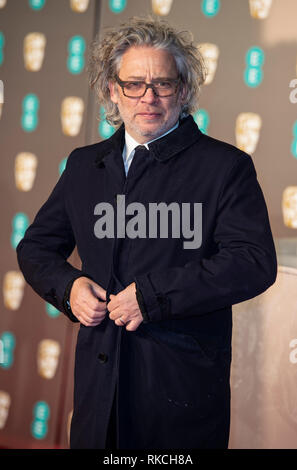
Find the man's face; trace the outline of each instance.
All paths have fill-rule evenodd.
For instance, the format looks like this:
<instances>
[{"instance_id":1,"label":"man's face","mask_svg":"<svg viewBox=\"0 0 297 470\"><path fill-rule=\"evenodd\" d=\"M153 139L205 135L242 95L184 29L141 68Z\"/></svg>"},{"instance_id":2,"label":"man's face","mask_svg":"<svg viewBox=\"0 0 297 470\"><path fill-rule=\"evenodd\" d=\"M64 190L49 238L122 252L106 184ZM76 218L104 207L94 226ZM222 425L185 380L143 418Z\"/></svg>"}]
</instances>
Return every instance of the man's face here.
<instances>
[{"instance_id":1,"label":"man's face","mask_svg":"<svg viewBox=\"0 0 297 470\"><path fill-rule=\"evenodd\" d=\"M116 83L110 81L109 85L111 100L116 104L127 131L132 137L140 143L144 143L160 136L172 128L178 120L182 106L184 93L179 88L174 95L166 97L160 97L156 96L150 87L142 98L131 98L124 96L121 87ZM174 58L167 51L150 47L130 47L123 55L118 76L123 81L128 81L139 80L149 83L159 78L165 78L178 79L178 74Z\"/></svg>"}]
</instances>

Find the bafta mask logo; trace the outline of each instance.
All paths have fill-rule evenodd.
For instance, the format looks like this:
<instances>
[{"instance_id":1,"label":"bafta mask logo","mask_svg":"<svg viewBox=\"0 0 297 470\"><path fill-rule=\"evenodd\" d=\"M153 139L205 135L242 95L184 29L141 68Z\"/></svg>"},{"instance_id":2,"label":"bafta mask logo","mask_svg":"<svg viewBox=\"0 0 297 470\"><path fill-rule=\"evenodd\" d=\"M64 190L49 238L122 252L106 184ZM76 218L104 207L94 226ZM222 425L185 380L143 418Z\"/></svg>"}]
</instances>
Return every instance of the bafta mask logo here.
<instances>
[{"instance_id":1,"label":"bafta mask logo","mask_svg":"<svg viewBox=\"0 0 297 470\"><path fill-rule=\"evenodd\" d=\"M220 0L203 0L201 4L201 9L203 14L208 17L212 17L218 14L220 7Z\"/></svg>"},{"instance_id":2,"label":"bafta mask logo","mask_svg":"<svg viewBox=\"0 0 297 470\"><path fill-rule=\"evenodd\" d=\"M262 124L261 118L257 113L240 113L236 120L236 127L235 131L236 137L236 144L238 148L244 151L249 154L253 154L256 149L260 135L260 131Z\"/></svg>"},{"instance_id":3,"label":"bafta mask logo","mask_svg":"<svg viewBox=\"0 0 297 470\"><path fill-rule=\"evenodd\" d=\"M292 104L296 104L297 102L297 79L295 78L290 81L289 87L293 89L292 90L289 95L289 100ZM297 73L297 62L296 64L296 75Z\"/></svg>"},{"instance_id":4,"label":"bafta mask logo","mask_svg":"<svg viewBox=\"0 0 297 470\"><path fill-rule=\"evenodd\" d=\"M297 364L297 339L295 338L293 338L289 343L289 348L295 348L291 350L289 354L289 359L290 363L295 364Z\"/></svg>"},{"instance_id":5,"label":"bafta mask logo","mask_svg":"<svg viewBox=\"0 0 297 470\"><path fill-rule=\"evenodd\" d=\"M35 130L38 124L38 117L39 101L38 97L34 94L29 94L24 97L22 104L22 113L21 122L23 130L27 132L31 132Z\"/></svg>"},{"instance_id":6,"label":"bafta mask logo","mask_svg":"<svg viewBox=\"0 0 297 470\"><path fill-rule=\"evenodd\" d=\"M46 303L46 313L47 313L49 317L54 318L58 317L60 315L60 311L57 309L51 304L47 302Z\"/></svg>"},{"instance_id":7,"label":"bafta mask logo","mask_svg":"<svg viewBox=\"0 0 297 470\"><path fill-rule=\"evenodd\" d=\"M3 82L4 81L0 80L0 120L2 115L2 111L4 100L4 87Z\"/></svg>"},{"instance_id":8,"label":"bafta mask logo","mask_svg":"<svg viewBox=\"0 0 297 470\"><path fill-rule=\"evenodd\" d=\"M31 433L34 438L39 440L45 438L47 434L48 430L48 420L50 416L50 409L48 404L44 401L39 401L34 405L33 410L33 420L31 424Z\"/></svg>"},{"instance_id":9,"label":"bafta mask logo","mask_svg":"<svg viewBox=\"0 0 297 470\"><path fill-rule=\"evenodd\" d=\"M272 3L272 0L249 0L250 13L253 18L260 19L264 19L268 17Z\"/></svg>"},{"instance_id":10,"label":"bafta mask logo","mask_svg":"<svg viewBox=\"0 0 297 470\"><path fill-rule=\"evenodd\" d=\"M75 136L79 134L81 127L84 109L84 103L81 98L77 97L70 96L65 98L62 102L61 110L61 114L62 130L65 135L70 136Z\"/></svg>"},{"instance_id":11,"label":"bafta mask logo","mask_svg":"<svg viewBox=\"0 0 297 470\"><path fill-rule=\"evenodd\" d=\"M99 113L100 119L98 127L98 133L103 139L107 139L111 137L114 133L115 132L115 128L107 122L104 109L101 105Z\"/></svg>"},{"instance_id":12,"label":"bafta mask logo","mask_svg":"<svg viewBox=\"0 0 297 470\"><path fill-rule=\"evenodd\" d=\"M202 132L205 134L209 133L208 132L208 128L210 120L210 118L208 112L204 109L199 109L198 111L194 113L193 117L201 132Z\"/></svg>"},{"instance_id":13,"label":"bafta mask logo","mask_svg":"<svg viewBox=\"0 0 297 470\"><path fill-rule=\"evenodd\" d=\"M16 156L15 163L15 183L18 190L23 191L29 191L32 189L35 179L36 175L37 163L38 163L37 158L33 153L27 152L21 152Z\"/></svg>"},{"instance_id":14,"label":"bafta mask logo","mask_svg":"<svg viewBox=\"0 0 297 470\"><path fill-rule=\"evenodd\" d=\"M64 157L66 158L63 158L59 164L58 173L59 171L59 176L61 176L66 167L66 165L68 157Z\"/></svg>"},{"instance_id":15,"label":"bafta mask logo","mask_svg":"<svg viewBox=\"0 0 297 470\"><path fill-rule=\"evenodd\" d=\"M152 0L152 9L155 15L165 16L169 14L172 6L173 0Z\"/></svg>"},{"instance_id":16,"label":"bafta mask logo","mask_svg":"<svg viewBox=\"0 0 297 470\"><path fill-rule=\"evenodd\" d=\"M244 80L246 85L253 88L260 85L263 79L263 72L262 67L265 60L265 56L263 50L259 47L256 46L251 48L247 51L245 59L246 63L246 68L244 74Z\"/></svg>"},{"instance_id":17,"label":"bafta mask logo","mask_svg":"<svg viewBox=\"0 0 297 470\"><path fill-rule=\"evenodd\" d=\"M71 74L77 74L81 73L83 69L85 64L85 60L84 55L86 47L86 42L82 36L73 36L69 41L68 46L68 50L67 67Z\"/></svg>"},{"instance_id":18,"label":"bafta mask logo","mask_svg":"<svg viewBox=\"0 0 297 470\"><path fill-rule=\"evenodd\" d=\"M14 250L16 248L18 244L24 236L25 232L28 227L29 223L29 219L25 213L16 213L12 220L12 225L11 244Z\"/></svg>"},{"instance_id":19,"label":"bafta mask logo","mask_svg":"<svg viewBox=\"0 0 297 470\"><path fill-rule=\"evenodd\" d=\"M202 43L197 46L199 50L202 55L206 69L207 74L206 77L204 84L206 85L210 84L213 80L216 72L219 54L219 48L215 44L207 43Z\"/></svg>"},{"instance_id":20,"label":"bafta mask logo","mask_svg":"<svg viewBox=\"0 0 297 470\"><path fill-rule=\"evenodd\" d=\"M284 225L290 228L297 229L297 186L290 186L285 188L282 199L282 209Z\"/></svg>"},{"instance_id":21,"label":"bafta mask logo","mask_svg":"<svg viewBox=\"0 0 297 470\"><path fill-rule=\"evenodd\" d=\"M70 439L71 423L73 415L73 409L68 413L67 422L67 438L68 444L70 447Z\"/></svg>"},{"instance_id":22,"label":"bafta mask logo","mask_svg":"<svg viewBox=\"0 0 297 470\"><path fill-rule=\"evenodd\" d=\"M86 11L88 8L89 4L89 0L70 0L70 8L74 11L78 13L82 13Z\"/></svg>"},{"instance_id":23,"label":"bafta mask logo","mask_svg":"<svg viewBox=\"0 0 297 470\"><path fill-rule=\"evenodd\" d=\"M7 2L7 0L0 0L0 8L4 8Z\"/></svg>"},{"instance_id":24,"label":"bafta mask logo","mask_svg":"<svg viewBox=\"0 0 297 470\"><path fill-rule=\"evenodd\" d=\"M4 59L4 51L5 39L4 35L0 30L0 67L3 63Z\"/></svg>"},{"instance_id":25,"label":"bafta mask logo","mask_svg":"<svg viewBox=\"0 0 297 470\"><path fill-rule=\"evenodd\" d=\"M3 292L4 304L7 309L12 310L17 310L20 306L23 298L25 283L24 277L20 271L9 271L5 273L3 281Z\"/></svg>"},{"instance_id":26,"label":"bafta mask logo","mask_svg":"<svg viewBox=\"0 0 297 470\"><path fill-rule=\"evenodd\" d=\"M12 366L14 359L14 351L16 343L15 337L14 334L8 331L6 331L1 334L0 340L2 345L3 353L2 362L0 363L0 367L5 368L3 369L8 369Z\"/></svg>"},{"instance_id":27,"label":"bafta mask logo","mask_svg":"<svg viewBox=\"0 0 297 470\"><path fill-rule=\"evenodd\" d=\"M0 429L2 429L5 427L9 412L11 401L10 395L6 392L2 390L0 390Z\"/></svg>"},{"instance_id":28,"label":"bafta mask logo","mask_svg":"<svg viewBox=\"0 0 297 470\"><path fill-rule=\"evenodd\" d=\"M293 139L291 145L291 152L294 157L297 158L297 121L295 121L293 127Z\"/></svg>"},{"instance_id":29,"label":"bafta mask logo","mask_svg":"<svg viewBox=\"0 0 297 470\"><path fill-rule=\"evenodd\" d=\"M24 62L26 70L34 72L38 71L41 69L44 57L45 48L46 44L46 38L44 34L36 32L32 32L25 36L24 41Z\"/></svg>"},{"instance_id":30,"label":"bafta mask logo","mask_svg":"<svg viewBox=\"0 0 297 470\"><path fill-rule=\"evenodd\" d=\"M60 344L56 341L49 339L44 339L40 341L38 346L37 357L37 362L38 372L40 376L46 379L52 379L55 375L59 360L60 353L61 347L60 349Z\"/></svg>"},{"instance_id":31,"label":"bafta mask logo","mask_svg":"<svg viewBox=\"0 0 297 470\"><path fill-rule=\"evenodd\" d=\"M44 7L46 0L29 0L29 6L34 10L40 10Z\"/></svg>"},{"instance_id":32,"label":"bafta mask logo","mask_svg":"<svg viewBox=\"0 0 297 470\"><path fill-rule=\"evenodd\" d=\"M112 12L117 14L120 13L126 8L127 0L109 0L109 7Z\"/></svg>"}]
</instances>

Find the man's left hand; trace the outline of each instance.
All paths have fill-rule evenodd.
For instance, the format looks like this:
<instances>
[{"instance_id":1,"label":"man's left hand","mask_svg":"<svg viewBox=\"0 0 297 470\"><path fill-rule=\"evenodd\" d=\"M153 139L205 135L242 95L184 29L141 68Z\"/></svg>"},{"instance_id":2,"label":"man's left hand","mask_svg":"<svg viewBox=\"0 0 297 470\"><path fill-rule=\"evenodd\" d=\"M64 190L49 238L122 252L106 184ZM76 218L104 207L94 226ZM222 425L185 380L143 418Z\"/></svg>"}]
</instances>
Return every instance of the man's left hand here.
<instances>
[{"instance_id":1,"label":"man's left hand","mask_svg":"<svg viewBox=\"0 0 297 470\"><path fill-rule=\"evenodd\" d=\"M110 301L107 305L107 308L110 313L109 316L110 319L115 321L115 324L119 326L126 326L126 330L133 331L137 329L140 324L143 320L143 317L138 304L136 297L136 286L135 281L123 290L116 295L110 295Z\"/></svg>"}]
</instances>

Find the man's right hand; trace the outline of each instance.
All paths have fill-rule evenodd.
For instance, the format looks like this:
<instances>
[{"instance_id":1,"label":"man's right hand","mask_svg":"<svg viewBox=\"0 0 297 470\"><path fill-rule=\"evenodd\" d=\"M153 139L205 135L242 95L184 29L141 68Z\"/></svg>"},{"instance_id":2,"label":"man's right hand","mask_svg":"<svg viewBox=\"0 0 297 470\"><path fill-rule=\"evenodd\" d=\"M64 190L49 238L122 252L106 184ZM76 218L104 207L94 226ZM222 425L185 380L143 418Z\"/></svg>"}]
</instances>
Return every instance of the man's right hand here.
<instances>
[{"instance_id":1,"label":"man's right hand","mask_svg":"<svg viewBox=\"0 0 297 470\"><path fill-rule=\"evenodd\" d=\"M87 277L80 277L74 281L70 293L70 297L69 299L72 312L80 322L85 326L97 326L103 321L106 315L106 291L100 286Z\"/></svg>"}]
</instances>

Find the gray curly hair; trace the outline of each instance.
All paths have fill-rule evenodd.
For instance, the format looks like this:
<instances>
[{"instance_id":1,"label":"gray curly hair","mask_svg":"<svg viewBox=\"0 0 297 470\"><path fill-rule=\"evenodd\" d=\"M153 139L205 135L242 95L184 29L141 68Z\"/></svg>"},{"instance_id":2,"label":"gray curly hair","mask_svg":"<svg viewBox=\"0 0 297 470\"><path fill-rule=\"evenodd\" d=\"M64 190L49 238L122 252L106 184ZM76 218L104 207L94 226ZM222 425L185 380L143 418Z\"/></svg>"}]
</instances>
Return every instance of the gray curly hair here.
<instances>
[{"instance_id":1,"label":"gray curly hair","mask_svg":"<svg viewBox=\"0 0 297 470\"><path fill-rule=\"evenodd\" d=\"M122 23L119 27L115 27L108 30L102 40L98 35L91 44L88 67L89 83L96 93L99 103L104 107L106 120L115 127L119 126L122 122L117 105L111 101L108 83L115 80L115 75L119 72L122 56L130 46L149 46L166 50L173 55L181 81L186 90L186 96L181 113L181 118L198 110L198 100L201 86L205 79L206 74L203 59L197 47L193 43L193 35L187 31L177 31L166 22L160 19L133 17L126 23Z\"/></svg>"}]
</instances>

